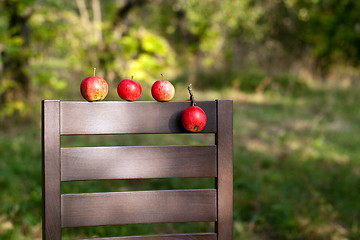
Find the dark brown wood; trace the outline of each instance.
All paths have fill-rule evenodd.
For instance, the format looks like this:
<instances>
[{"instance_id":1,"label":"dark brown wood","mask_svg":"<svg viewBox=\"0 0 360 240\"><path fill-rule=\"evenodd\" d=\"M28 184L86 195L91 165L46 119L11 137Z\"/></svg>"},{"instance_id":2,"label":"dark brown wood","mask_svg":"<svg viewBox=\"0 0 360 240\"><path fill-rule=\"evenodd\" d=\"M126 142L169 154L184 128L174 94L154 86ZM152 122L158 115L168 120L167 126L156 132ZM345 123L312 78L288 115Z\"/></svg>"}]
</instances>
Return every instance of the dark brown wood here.
<instances>
[{"instance_id":1,"label":"dark brown wood","mask_svg":"<svg viewBox=\"0 0 360 240\"><path fill-rule=\"evenodd\" d=\"M216 180L217 186L217 193L218 219L216 224L216 228L219 240L229 240L233 239L233 105L231 100L217 100L217 128L216 141L218 156L218 176Z\"/></svg>"},{"instance_id":2,"label":"dark brown wood","mask_svg":"<svg viewBox=\"0 0 360 240\"><path fill-rule=\"evenodd\" d=\"M100 225L109 225L147 223L176 222L203 222L216 220L216 189L206 189L202 190L172 190L150 191L124 192L98 193L64 194L61 197L62 227L97 226Z\"/></svg>"},{"instance_id":3,"label":"dark brown wood","mask_svg":"<svg viewBox=\"0 0 360 240\"><path fill-rule=\"evenodd\" d=\"M60 101L43 101L42 105L43 109L42 140L43 158L42 165L43 177L42 181L43 211L43 239L60 240L61 238L61 229L60 188L60 116L59 118L60 110Z\"/></svg>"},{"instance_id":4,"label":"dark brown wood","mask_svg":"<svg viewBox=\"0 0 360 240\"><path fill-rule=\"evenodd\" d=\"M198 146L134 146L112 147L83 147L61 148L61 175L62 181L87 180L112 179L172 178L179 177L216 177L216 145L200 145Z\"/></svg>"},{"instance_id":5,"label":"dark brown wood","mask_svg":"<svg viewBox=\"0 0 360 240\"><path fill-rule=\"evenodd\" d=\"M60 135L94 134L171 133L185 133L180 121L182 111L189 106L189 102L92 102L65 102L52 100L43 102L43 239L61 240L61 227L68 227L145 223L206 221L215 222L216 233L202 234L160 235L159 240L191 239L206 240L231 240L233 236L233 123L232 100L222 100L197 102L199 106L206 112L208 120L204 133L216 133L215 145L189 146L155 146L89 147L60 148ZM216 189L188 190L172 190L129 192L61 194L60 181L114 179L151 178L162 178L164 177L216 177ZM155 236L131 236L133 237L97 238L112 240L143 240L156 239Z\"/></svg>"},{"instance_id":6,"label":"dark brown wood","mask_svg":"<svg viewBox=\"0 0 360 240\"><path fill-rule=\"evenodd\" d=\"M90 238L90 240L217 240L217 234L215 233L192 233L190 234L177 234L157 235L132 236L120 237L99 238ZM76 240L86 240L84 239L73 239Z\"/></svg>"},{"instance_id":7,"label":"dark brown wood","mask_svg":"<svg viewBox=\"0 0 360 240\"><path fill-rule=\"evenodd\" d=\"M180 120L182 112L190 106L190 102L183 101L181 102L163 102L149 101L143 102L139 101L135 102L126 102L122 101L112 102L108 101L98 102L81 102L61 101L61 135L84 134L114 134L137 133L183 133L187 131L182 127ZM207 116L207 123L202 133L215 133L216 129L216 110L215 101L198 101L197 105L203 109Z\"/></svg>"}]
</instances>

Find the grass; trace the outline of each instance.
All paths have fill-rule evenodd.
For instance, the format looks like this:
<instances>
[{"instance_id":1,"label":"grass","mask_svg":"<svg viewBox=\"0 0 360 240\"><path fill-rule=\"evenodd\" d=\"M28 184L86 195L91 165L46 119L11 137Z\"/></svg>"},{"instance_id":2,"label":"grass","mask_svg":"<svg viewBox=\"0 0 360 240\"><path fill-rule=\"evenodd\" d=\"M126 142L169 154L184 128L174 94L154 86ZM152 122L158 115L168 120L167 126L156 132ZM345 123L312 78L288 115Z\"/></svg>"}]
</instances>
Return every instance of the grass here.
<instances>
[{"instance_id":1,"label":"grass","mask_svg":"<svg viewBox=\"0 0 360 240\"><path fill-rule=\"evenodd\" d=\"M321 86L297 92L293 87L288 91L279 91L272 89L257 93L245 93L234 89L224 88L217 91L207 90L197 93L198 99L209 100L216 98L234 98L234 239L258 240L287 239L331 240L360 239L360 129L359 86L343 89ZM13 133L6 132L0 135L0 239L41 239L41 152L39 124L34 124L24 130ZM76 191L101 191L110 189L121 190L125 189L184 188L210 187L213 183L211 179L205 179L195 185L189 180L171 179L133 181L108 181L80 183L67 183L62 186L64 192ZM213 141L213 136L203 135L198 137L162 135L128 136L120 136L85 138L62 138L62 144L82 146L125 144L130 145L173 143L179 144L198 143L207 143ZM213 229L213 225L205 223L197 224L151 224L120 227L102 227L71 229L63 231L69 237L82 236L86 233L95 236L110 236L140 233L185 231L208 231Z\"/></svg>"}]
</instances>

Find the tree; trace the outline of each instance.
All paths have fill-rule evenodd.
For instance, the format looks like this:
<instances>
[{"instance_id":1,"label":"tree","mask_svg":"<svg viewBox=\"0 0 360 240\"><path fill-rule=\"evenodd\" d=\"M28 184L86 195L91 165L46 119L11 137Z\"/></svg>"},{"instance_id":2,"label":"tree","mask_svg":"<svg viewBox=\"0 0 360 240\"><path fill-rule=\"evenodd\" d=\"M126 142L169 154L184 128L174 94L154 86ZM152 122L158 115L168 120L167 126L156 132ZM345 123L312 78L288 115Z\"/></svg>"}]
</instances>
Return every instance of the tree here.
<instances>
[{"instance_id":1,"label":"tree","mask_svg":"<svg viewBox=\"0 0 360 240\"><path fill-rule=\"evenodd\" d=\"M5 45L1 52L3 77L0 80L0 105L4 105L7 103L21 99L23 96L27 96L30 90L30 79L28 71L29 51L29 39L30 33L29 20L33 11L32 7L33 1L24 1L4 0L1 4L5 11L8 23L6 27L6 36L4 40Z\"/></svg>"}]
</instances>

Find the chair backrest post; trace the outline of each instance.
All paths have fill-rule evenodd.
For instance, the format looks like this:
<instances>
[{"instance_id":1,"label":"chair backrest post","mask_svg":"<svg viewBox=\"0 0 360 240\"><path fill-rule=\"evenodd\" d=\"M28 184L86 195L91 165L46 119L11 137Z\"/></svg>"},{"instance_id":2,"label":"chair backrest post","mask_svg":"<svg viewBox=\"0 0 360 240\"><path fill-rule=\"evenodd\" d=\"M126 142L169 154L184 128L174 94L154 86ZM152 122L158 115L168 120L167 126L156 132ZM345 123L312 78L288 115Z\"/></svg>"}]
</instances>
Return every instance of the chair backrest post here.
<instances>
[{"instance_id":1,"label":"chair backrest post","mask_svg":"<svg viewBox=\"0 0 360 240\"><path fill-rule=\"evenodd\" d=\"M60 159L60 101L56 100L46 100L42 102L43 113L42 136L43 137L42 144L43 157L42 166L43 171L42 186L42 190L43 212L42 216L43 230L43 240L61 240L61 204L60 200L61 192Z\"/></svg>"},{"instance_id":2,"label":"chair backrest post","mask_svg":"<svg viewBox=\"0 0 360 240\"><path fill-rule=\"evenodd\" d=\"M217 154L218 152L217 160L218 172L216 181L217 195L218 203L217 202L218 209L216 227L219 240L228 240L233 239L233 141L233 105L231 100L217 100L217 131L216 136Z\"/></svg>"}]
</instances>

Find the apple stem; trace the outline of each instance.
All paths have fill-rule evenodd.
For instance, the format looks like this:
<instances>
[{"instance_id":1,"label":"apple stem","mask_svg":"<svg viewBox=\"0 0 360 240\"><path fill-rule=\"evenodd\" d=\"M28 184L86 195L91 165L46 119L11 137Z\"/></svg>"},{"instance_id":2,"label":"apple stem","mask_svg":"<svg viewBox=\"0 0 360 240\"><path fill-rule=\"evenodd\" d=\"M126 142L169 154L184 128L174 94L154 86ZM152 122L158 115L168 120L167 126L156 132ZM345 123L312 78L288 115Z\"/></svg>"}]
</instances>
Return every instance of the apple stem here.
<instances>
[{"instance_id":1,"label":"apple stem","mask_svg":"<svg viewBox=\"0 0 360 240\"><path fill-rule=\"evenodd\" d=\"M162 73L161 72L162 80L164 80L164 77Z\"/></svg>"},{"instance_id":2,"label":"apple stem","mask_svg":"<svg viewBox=\"0 0 360 240\"><path fill-rule=\"evenodd\" d=\"M195 106L195 102L194 97L192 91L192 85L190 84L188 85L188 89L190 96L191 106Z\"/></svg>"},{"instance_id":3,"label":"apple stem","mask_svg":"<svg viewBox=\"0 0 360 240\"><path fill-rule=\"evenodd\" d=\"M94 66L93 71L93 76L96 76L96 68Z\"/></svg>"},{"instance_id":4,"label":"apple stem","mask_svg":"<svg viewBox=\"0 0 360 240\"><path fill-rule=\"evenodd\" d=\"M131 80L133 80L133 76L132 75Z\"/></svg>"}]
</instances>

